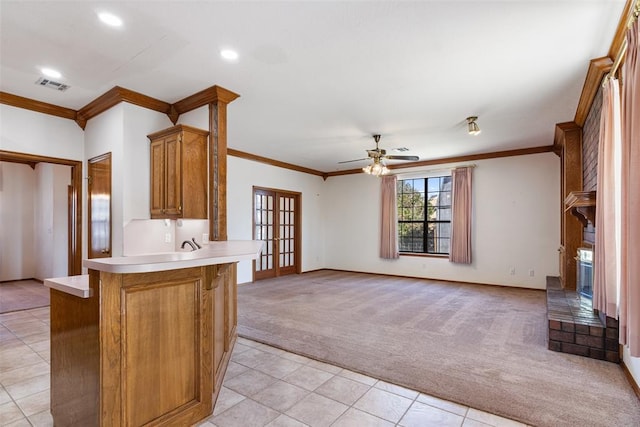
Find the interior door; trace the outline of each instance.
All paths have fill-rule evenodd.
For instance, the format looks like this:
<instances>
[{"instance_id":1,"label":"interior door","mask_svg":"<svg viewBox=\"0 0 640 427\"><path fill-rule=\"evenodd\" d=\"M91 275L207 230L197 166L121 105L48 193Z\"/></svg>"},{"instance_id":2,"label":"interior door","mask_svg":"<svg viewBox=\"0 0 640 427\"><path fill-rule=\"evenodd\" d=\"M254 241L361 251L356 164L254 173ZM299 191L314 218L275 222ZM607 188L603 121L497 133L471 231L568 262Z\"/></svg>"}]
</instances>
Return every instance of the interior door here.
<instances>
[{"instance_id":1,"label":"interior door","mask_svg":"<svg viewBox=\"0 0 640 427\"><path fill-rule=\"evenodd\" d=\"M90 159L88 163L88 214L89 218L88 227L89 238L90 242L88 254L89 258L111 257L111 152L106 154Z\"/></svg>"},{"instance_id":2,"label":"interior door","mask_svg":"<svg viewBox=\"0 0 640 427\"><path fill-rule=\"evenodd\" d=\"M257 280L300 272L301 237L300 232L301 217L300 206L300 193L278 190L254 188L254 240L261 240L265 242L264 247L259 259L254 262L254 278Z\"/></svg>"}]
</instances>

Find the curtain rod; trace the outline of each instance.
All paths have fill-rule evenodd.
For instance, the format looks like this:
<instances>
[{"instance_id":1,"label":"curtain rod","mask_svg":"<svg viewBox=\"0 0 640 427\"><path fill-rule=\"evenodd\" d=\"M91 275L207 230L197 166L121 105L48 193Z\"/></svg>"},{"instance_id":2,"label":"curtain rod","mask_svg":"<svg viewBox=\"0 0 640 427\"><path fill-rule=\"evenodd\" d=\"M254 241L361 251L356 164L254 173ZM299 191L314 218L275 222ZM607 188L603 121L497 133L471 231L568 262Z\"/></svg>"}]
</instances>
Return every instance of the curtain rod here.
<instances>
[{"instance_id":1,"label":"curtain rod","mask_svg":"<svg viewBox=\"0 0 640 427\"><path fill-rule=\"evenodd\" d=\"M603 80L603 87L607 81L615 75L622 61L626 54L627 47L628 45L626 37L622 43L619 49L611 69L606 75ZM629 28L637 21L640 14L640 0L636 0L633 10L629 19L627 26Z\"/></svg>"},{"instance_id":2,"label":"curtain rod","mask_svg":"<svg viewBox=\"0 0 640 427\"><path fill-rule=\"evenodd\" d=\"M627 41L625 37L616 56L616 57L611 69L605 76L603 80L603 88L607 81L614 77L622 61L626 54L627 46Z\"/></svg>"}]
</instances>

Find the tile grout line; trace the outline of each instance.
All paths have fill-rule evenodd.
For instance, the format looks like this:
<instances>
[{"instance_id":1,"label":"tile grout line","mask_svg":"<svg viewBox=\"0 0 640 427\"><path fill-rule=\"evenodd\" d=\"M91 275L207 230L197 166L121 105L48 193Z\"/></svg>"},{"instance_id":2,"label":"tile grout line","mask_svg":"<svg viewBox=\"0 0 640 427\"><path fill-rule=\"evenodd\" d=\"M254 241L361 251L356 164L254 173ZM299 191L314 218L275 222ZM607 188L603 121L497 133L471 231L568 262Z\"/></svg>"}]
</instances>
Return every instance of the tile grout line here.
<instances>
[{"instance_id":1,"label":"tile grout line","mask_svg":"<svg viewBox=\"0 0 640 427\"><path fill-rule=\"evenodd\" d=\"M50 361L44 360L44 358L29 345L10 328L6 326L2 320L0 320L0 324L7 329L8 332L17 340L29 348L29 350L37 355L41 359L49 365L49 371L50 369ZM10 398L12 403L15 405L23 416L23 418L29 425L33 427L33 424L22 408L18 403L12 394L9 392L4 384L1 385L5 391ZM31 317L41 322L41 323L45 323L40 319L30 313L29 312L29 317ZM39 393L37 392L23 397L21 398L25 398L33 395ZM16 420L12 422L17 422L21 420Z\"/></svg>"},{"instance_id":2,"label":"tile grout line","mask_svg":"<svg viewBox=\"0 0 640 427\"><path fill-rule=\"evenodd\" d=\"M371 385L366 384L353 379L351 380L365 385L369 387L352 405L347 405L344 403L327 396L317 393L316 390L336 376L346 379L350 379L340 375L341 371L335 374L319 367L315 368L334 375L312 390L308 394L315 394L346 406L348 408L337 417L330 425L334 424L350 409L354 409L365 413L369 415L388 422L388 420L357 408L354 405L368 392L374 388L378 390L392 394L403 398L407 398L406 396L376 387L377 384L381 382L390 384L416 393L415 397L411 399L411 402L407 408L402 414L394 426L400 426L400 422L416 402L423 404L435 409L439 410L458 416L462 418L462 424L466 420L479 421L467 417L470 407L464 405L460 405L465 407L465 414L461 415L443 408L437 407L424 402L419 402L418 399L422 393L418 391L372 377L369 377L377 380ZM283 381L288 384L292 384L281 378L277 378L253 367L248 366L239 362L235 362L245 367L265 374L279 381ZM275 354L257 346L253 346L246 344L241 344L247 347L252 348L267 354ZM285 415L304 423L303 421L289 415L284 412L277 410L281 415ZM252 396L242 396L258 404L262 405L261 403L253 399ZM300 366L297 370L304 366L308 366L310 362L316 359L306 358L310 360ZM238 404L236 404L222 412L220 415ZM288 360L277 353L276 355L283 359ZM326 362L321 362L332 366L336 366ZM345 368L341 368L350 372L355 372ZM266 344L258 343L268 347ZM246 352L246 350L238 354ZM292 407L296 405L296 402ZM259 392L254 393L258 394Z\"/></svg>"}]
</instances>

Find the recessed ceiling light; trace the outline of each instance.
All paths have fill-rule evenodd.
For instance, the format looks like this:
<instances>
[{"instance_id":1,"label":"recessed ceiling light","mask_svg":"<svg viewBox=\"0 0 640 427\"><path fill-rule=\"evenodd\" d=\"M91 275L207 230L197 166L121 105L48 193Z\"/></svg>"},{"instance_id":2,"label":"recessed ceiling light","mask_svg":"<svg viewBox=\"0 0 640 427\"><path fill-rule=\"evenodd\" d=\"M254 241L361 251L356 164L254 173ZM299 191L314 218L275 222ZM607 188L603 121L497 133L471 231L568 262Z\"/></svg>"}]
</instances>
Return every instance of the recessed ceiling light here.
<instances>
[{"instance_id":1,"label":"recessed ceiling light","mask_svg":"<svg viewBox=\"0 0 640 427\"><path fill-rule=\"evenodd\" d=\"M42 68L40 69L41 73L48 77L55 78L59 78L61 77L61 73L56 70L49 68Z\"/></svg>"},{"instance_id":2,"label":"recessed ceiling light","mask_svg":"<svg viewBox=\"0 0 640 427\"><path fill-rule=\"evenodd\" d=\"M224 49L220 51L220 54L222 58L229 61L233 61L238 59L238 54L236 51L229 49Z\"/></svg>"},{"instance_id":3,"label":"recessed ceiling light","mask_svg":"<svg viewBox=\"0 0 640 427\"><path fill-rule=\"evenodd\" d=\"M107 12L102 12L98 14L99 19L104 23L110 26L114 27L118 27L122 26L123 22L122 19L117 16Z\"/></svg>"}]
</instances>

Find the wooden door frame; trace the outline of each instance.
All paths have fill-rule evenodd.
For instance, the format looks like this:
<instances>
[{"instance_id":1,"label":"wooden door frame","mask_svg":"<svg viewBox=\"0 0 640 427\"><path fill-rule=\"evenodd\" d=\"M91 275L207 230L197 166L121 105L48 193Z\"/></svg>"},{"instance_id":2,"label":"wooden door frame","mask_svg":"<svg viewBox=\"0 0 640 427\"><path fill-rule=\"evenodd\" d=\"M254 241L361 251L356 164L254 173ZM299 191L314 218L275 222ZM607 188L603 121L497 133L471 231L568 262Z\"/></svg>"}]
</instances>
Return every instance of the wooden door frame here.
<instances>
[{"instance_id":1,"label":"wooden door frame","mask_svg":"<svg viewBox=\"0 0 640 427\"><path fill-rule=\"evenodd\" d=\"M112 197L112 154L110 151L87 160L87 165L88 173L92 172L91 171L90 165L104 160L109 159L109 240L108 244L109 250L109 256L111 256L113 231L112 224L112 205L111 201ZM87 190L87 228L88 248L87 257L90 258L93 253L92 231L92 207L90 190L91 186L88 181ZM90 181L92 178L90 175L89 177Z\"/></svg>"},{"instance_id":2,"label":"wooden door frame","mask_svg":"<svg viewBox=\"0 0 640 427\"><path fill-rule=\"evenodd\" d=\"M0 150L0 161L26 164L34 169L37 163L47 163L71 166L71 181L69 197L68 215L69 219L68 240L68 275L80 275L82 271L81 259L82 255L82 161L71 160L37 155Z\"/></svg>"},{"instance_id":3,"label":"wooden door frame","mask_svg":"<svg viewBox=\"0 0 640 427\"><path fill-rule=\"evenodd\" d=\"M276 200L278 194L298 196L296 198L296 207L294 219L295 223L299 226L296 229L296 235L294 238L294 250L296 255L295 268L296 275L302 273L302 193L294 191L258 186L252 186L252 238L255 239L255 228L256 224L255 219L255 194L256 190L267 191L272 192L276 194ZM255 281L255 264L258 260L254 260L252 263L252 281ZM277 260L275 258L277 255L274 250L274 264ZM274 199L274 205L276 202Z\"/></svg>"}]
</instances>

